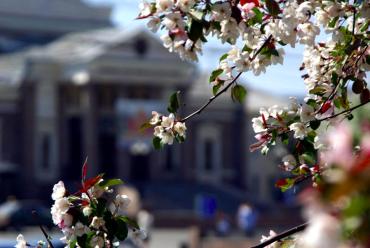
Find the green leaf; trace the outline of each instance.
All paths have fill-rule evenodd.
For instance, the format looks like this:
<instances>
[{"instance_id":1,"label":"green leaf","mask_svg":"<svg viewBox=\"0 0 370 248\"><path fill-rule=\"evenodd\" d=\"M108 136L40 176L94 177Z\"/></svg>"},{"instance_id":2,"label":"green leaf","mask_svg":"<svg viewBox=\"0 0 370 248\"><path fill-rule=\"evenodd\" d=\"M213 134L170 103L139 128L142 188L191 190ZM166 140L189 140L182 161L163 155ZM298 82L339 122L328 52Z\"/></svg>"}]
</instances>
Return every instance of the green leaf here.
<instances>
[{"instance_id":1,"label":"green leaf","mask_svg":"<svg viewBox=\"0 0 370 248\"><path fill-rule=\"evenodd\" d=\"M148 122L146 122L142 124L139 129L140 132L143 132L149 128L154 127Z\"/></svg>"},{"instance_id":2,"label":"green leaf","mask_svg":"<svg viewBox=\"0 0 370 248\"><path fill-rule=\"evenodd\" d=\"M162 147L161 139L158 137L154 137L152 141L153 145L153 147L157 150L161 149Z\"/></svg>"},{"instance_id":3,"label":"green leaf","mask_svg":"<svg viewBox=\"0 0 370 248\"><path fill-rule=\"evenodd\" d=\"M103 188L110 187L122 184L125 183L120 179L108 179L110 180L105 180L99 183L98 185Z\"/></svg>"},{"instance_id":4,"label":"green leaf","mask_svg":"<svg viewBox=\"0 0 370 248\"><path fill-rule=\"evenodd\" d=\"M194 19L193 19L190 26L190 31L189 29L188 35L189 39L190 39L195 42L203 35L203 27L202 23Z\"/></svg>"},{"instance_id":5,"label":"green leaf","mask_svg":"<svg viewBox=\"0 0 370 248\"><path fill-rule=\"evenodd\" d=\"M253 18L256 23L261 23L263 20L263 13L256 7L255 6L252 10L255 14L255 16Z\"/></svg>"},{"instance_id":6,"label":"green leaf","mask_svg":"<svg viewBox=\"0 0 370 248\"><path fill-rule=\"evenodd\" d=\"M370 24L370 20L369 20L363 24L362 25L360 28L360 32L364 32L368 29Z\"/></svg>"},{"instance_id":7,"label":"green leaf","mask_svg":"<svg viewBox=\"0 0 370 248\"><path fill-rule=\"evenodd\" d=\"M71 240L69 242L69 248L75 248L77 243L77 240L75 239Z\"/></svg>"},{"instance_id":8,"label":"green leaf","mask_svg":"<svg viewBox=\"0 0 370 248\"><path fill-rule=\"evenodd\" d=\"M220 83L218 84L213 86L212 91L213 91L213 95L216 95L219 90L220 89L222 84Z\"/></svg>"},{"instance_id":9,"label":"green leaf","mask_svg":"<svg viewBox=\"0 0 370 248\"><path fill-rule=\"evenodd\" d=\"M179 96L178 98L180 91L178 91L174 93L170 96L169 103L169 105L167 109L170 113L176 113L180 105L179 100Z\"/></svg>"},{"instance_id":10,"label":"green leaf","mask_svg":"<svg viewBox=\"0 0 370 248\"><path fill-rule=\"evenodd\" d=\"M189 12L189 13L192 17L194 19L198 21L201 21L203 17L204 13L201 11L195 9L191 9Z\"/></svg>"},{"instance_id":11,"label":"green leaf","mask_svg":"<svg viewBox=\"0 0 370 248\"><path fill-rule=\"evenodd\" d=\"M339 16L337 16L331 20L328 25L328 27L333 28L334 28L339 18Z\"/></svg>"},{"instance_id":12,"label":"green leaf","mask_svg":"<svg viewBox=\"0 0 370 248\"><path fill-rule=\"evenodd\" d=\"M316 161L315 160L312 154L307 153L303 153L301 156L301 157L307 164L311 164L311 165L315 164Z\"/></svg>"},{"instance_id":13,"label":"green leaf","mask_svg":"<svg viewBox=\"0 0 370 248\"><path fill-rule=\"evenodd\" d=\"M317 120L312 120L312 122L311 120L309 124L310 126L313 130L317 130L319 127L321 122Z\"/></svg>"},{"instance_id":14,"label":"green leaf","mask_svg":"<svg viewBox=\"0 0 370 248\"><path fill-rule=\"evenodd\" d=\"M309 91L310 94L323 94L326 90L324 87L318 86L314 88Z\"/></svg>"},{"instance_id":15,"label":"green leaf","mask_svg":"<svg viewBox=\"0 0 370 248\"><path fill-rule=\"evenodd\" d=\"M233 100L235 100L241 103L243 103L245 99L247 92L245 88L243 86L239 85L235 85L232 89L231 95Z\"/></svg>"},{"instance_id":16,"label":"green leaf","mask_svg":"<svg viewBox=\"0 0 370 248\"><path fill-rule=\"evenodd\" d=\"M209 79L209 82L211 82L215 81L217 77L223 73L223 70L221 69L217 69L213 71L212 71L211 75Z\"/></svg>"},{"instance_id":17,"label":"green leaf","mask_svg":"<svg viewBox=\"0 0 370 248\"><path fill-rule=\"evenodd\" d=\"M280 8L278 4L275 0L266 0L265 3L266 1L266 6L271 16L277 16L280 12Z\"/></svg>"},{"instance_id":18,"label":"green leaf","mask_svg":"<svg viewBox=\"0 0 370 248\"><path fill-rule=\"evenodd\" d=\"M99 198L98 201L96 209L96 215L99 216L103 216L103 214L106 209L107 200L103 198Z\"/></svg>"},{"instance_id":19,"label":"green leaf","mask_svg":"<svg viewBox=\"0 0 370 248\"><path fill-rule=\"evenodd\" d=\"M116 236L118 240L122 241L126 239L128 234L128 230L127 223L123 220L121 218L117 218L116 221L116 229L115 236Z\"/></svg>"},{"instance_id":20,"label":"green leaf","mask_svg":"<svg viewBox=\"0 0 370 248\"><path fill-rule=\"evenodd\" d=\"M220 62L224 60L228 57L228 53L223 54L220 58L219 61Z\"/></svg>"},{"instance_id":21,"label":"green leaf","mask_svg":"<svg viewBox=\"0 0 370 248\"><path fill-rule=\"evenodd\" d=\"M121 219L123 221L128 225L133 228L136 229L140 229L140 228L136 221L126 216L118 216L117 218Z\"/></svg>"}]
</instances>

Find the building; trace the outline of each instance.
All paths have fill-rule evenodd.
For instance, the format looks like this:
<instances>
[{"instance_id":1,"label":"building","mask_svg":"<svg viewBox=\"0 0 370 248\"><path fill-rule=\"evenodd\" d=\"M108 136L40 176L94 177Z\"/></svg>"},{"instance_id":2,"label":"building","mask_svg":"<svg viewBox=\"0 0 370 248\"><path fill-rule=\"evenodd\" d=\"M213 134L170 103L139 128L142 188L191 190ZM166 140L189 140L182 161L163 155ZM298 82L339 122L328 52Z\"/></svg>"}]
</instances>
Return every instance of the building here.
<instances>
[{"instance_id":1,"label":"building","mask_svg":"<svg viewBox=\"0 0 370 248\"><path fill-rule=\"evenodd\" d=\"M1 115L4 125L2 131L6 135L2 139L8 150L4 155L4 160L17 166L17 178L28 191L22 193L28 197L44 197L45 193L41 188L49 187L60 178L72 185L80 180L82 163L88 155L90 175L103 172L110 176L123 178L127 182L147 187L152 182L166 182L201 183L221 188L225 185L240 189L245 189L244 169L247 149L245 139L239 139L240 135L245 136L245 117L243 105L235 104L226 96L219 99L202 114L187 123L189 130L185 144L170 146L159 152L154 151L151 144L152 132L140 133L138 128L149 117L152 109L165 113L169 94L180 89L182 101L186 106L181 109L182 115L190 113L200 106L211 94L204 77L200 75L195 65L180 60L176 54L169 53L158 39L145 30L121 30L109 28L98 30L69 34L47 45L30 49L2 57L0 62L3 66L2 70L9 80L2 81L2 106L13 106Z\"/></svg>"},{"instance_id":2,"label":"building","mask_svg":"<svg viewBox=\"0 0 370 248\"><path fill-rule=\"evenodd\" d=\"M18 11L15 7L17 0L0 2L0 13L7 9L8 15L3 15L4 21L0 25L0 49L7 54L0 56L0 188L0 201L10 194L31 198L49 198L51 187L57 180L63 180L72 187L80 182L81 167L87 156L89 165L89 176L104 172L109 177L119 177L128 183L136 185L153 205L163 203L164 207L193 207L193 197L202 193L220 196L225 208L234 207L242 200L269 202L277 195L272 186L275 179L277 156L267 159L256 153L250 154L248 147L254 140L249 120L261 105L270 105L281 102L281 100L259 92L250 90L245 105L233 103L227 93L211 104L206 111L187 122L188 130L186 143L166 147L160 151L154 151L151 144L152 131L138 132L140 125L148 118L153 109L165 114L169 95L180 89L182 105L180 115L184 116L196 110L211 96L211 87L208 83L208 73L201 73L194 64L181 61L176 54L169 53L155 36L143 29L118 29L109 27L109 8L92 8L78 0L29 0L29 7ZM51 13L44 13L40 10L47 3ZM156 197L164 195L168 199L157 203ZM30 35L38 38L29 40Z\"/></svg>"},{"instance_id":3,"label":"building","mask_svg":"<svg viewBox=\"0 0 370 248\"><path fill-rule=\"evenodd\" d=\"M110 21L111 7L93 7L80 0L2 0L0 3L0 53L11 53L25 48L31 45L41 45L46 44L70 32L77 32L113 26Z\"/></svg>"}]
</instances>

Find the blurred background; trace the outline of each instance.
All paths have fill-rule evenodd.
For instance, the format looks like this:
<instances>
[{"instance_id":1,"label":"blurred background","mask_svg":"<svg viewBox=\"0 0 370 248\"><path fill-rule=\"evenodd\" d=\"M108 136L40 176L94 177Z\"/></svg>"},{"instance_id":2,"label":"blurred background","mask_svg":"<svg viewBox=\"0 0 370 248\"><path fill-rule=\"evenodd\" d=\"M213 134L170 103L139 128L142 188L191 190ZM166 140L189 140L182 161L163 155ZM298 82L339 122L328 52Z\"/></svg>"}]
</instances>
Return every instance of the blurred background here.
<instances>
[{"instance_id":1,"label":"blurred background","mask_svg":"<svg viewBox=\"0 0 370 248\"><path fill-rule=\"evenodd\" d=\"M270 229L281 231L301 222L299 208L294 201L295 189L282 193L273 185L281 177L278 167L281 157L288 153L286 147L278 146L267 156L249 152L249 145L255 142L250 120L262 106L288 105L288 95L302 95L304 90L298 70L301 58L289 49L285 67L275 66L267 74L257 78L248 73L240 81L248 87L248 95L245 104L233 103L228 93L215 101L200 115L187 122L187 139L185 143L166 147L160 151L154 151L151 144L152 131L139 132L140 125L151 116L152 109L165 114L169 95L176 90L181 90L181 115L186 115L200 107L211 95L211 88L208 83L209 72L217 65L217 59L229 46L219 46L211 39L198 64L183 61L163 47L158 36L147 31L144 21L134 20L138 12L138 0L129 0L0 0L0 243L0 247L13 247L18 231L24 233L27 240L40 240L42 236L31 213L33 209L39 213L38 222L50 229L56 245L62 246L58 240L61 235L52 226L50 212L52 185L62 179L71 192L79 186L82 164L88 155L89 176L104 172L107 177L121 178L126 182L125 186L117 189L131 196L134 203L130 212L150 234L145 246L154 248L217 247L246 247L259 242L262 234L268 234Z\"/></svg>"}]
</instances>

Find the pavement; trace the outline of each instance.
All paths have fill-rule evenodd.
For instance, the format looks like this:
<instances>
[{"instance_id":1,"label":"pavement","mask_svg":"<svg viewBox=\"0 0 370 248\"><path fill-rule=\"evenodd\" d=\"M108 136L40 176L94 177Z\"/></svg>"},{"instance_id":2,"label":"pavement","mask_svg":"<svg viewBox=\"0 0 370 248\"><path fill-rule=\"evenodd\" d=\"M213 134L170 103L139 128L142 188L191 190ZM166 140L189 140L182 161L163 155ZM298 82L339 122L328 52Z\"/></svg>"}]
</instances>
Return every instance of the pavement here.
<instances>
[{"instance_id":1,"label":"pavement","mask_svg":"<svg viewBox=\"0 0 370 248\"><path fill-rule=\"evenodd\" d=\"M234 233L227 238L221 238L211 235L200 240L198 238L196 230L194 234L194 229L188 228L155 228L152 232L150 238L150 242L146 248L192 248L191 244L200 243L202 248L246 248L256 244L260 236L259 234L251 239L247 239L239 234L238 233ZM0 248L8 248L13 247L16 243L16 238L19 233L14 231L8 232L0 232ZM33 227L22 230L22 233L27 241L32 244L36 244L38 240L43 239L43 235L37 227ZM58 242L60 237L62 236L58 229L48 234L53 238L54 242L59 244L58 247L63 247L61 243ZM184 246L186 244L189 246Z\"/></svg>"}]
</instances>

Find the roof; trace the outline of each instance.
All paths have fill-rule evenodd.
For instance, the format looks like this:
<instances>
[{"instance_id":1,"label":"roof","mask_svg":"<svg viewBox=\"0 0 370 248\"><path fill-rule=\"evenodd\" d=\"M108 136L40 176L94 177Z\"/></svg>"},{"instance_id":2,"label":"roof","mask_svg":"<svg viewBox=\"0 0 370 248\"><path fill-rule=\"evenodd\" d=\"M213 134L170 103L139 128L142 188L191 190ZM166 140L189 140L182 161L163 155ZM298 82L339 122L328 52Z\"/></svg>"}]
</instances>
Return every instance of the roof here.
<instances>
[{"instance_id":1,"label":"roof","mask_svg":"<svg viewBox=\"0 0 370 248\"><path fill-rule=\"evenodd\" d=\"M117 28L105 28L91 31L87 31L68 34L57 40L43 47L39 51L32 54L32 58L45 59L49 59L60 62L69 63L81 63L88 62L106 52L110 48L129 41L140 34L142 35L151 36L151 38L158 39L144 28L127 29Z\"/></svg>"},{"instance_id":2,"label":"roof","mask_svg":"<svg viewBox=\"0 0 370 248\"><path fill-rule=\"evenodd\" d=\"M12 0L0 0L0 14L9 16L18 17L36 18L43 17L52 19L56 18L67 19L75 19L82 20L80 19L99 20L106 21L110 19L111 8L106 6L107 7L96 7L90 6L86 3L80 0Z\"/></svg>"}]
</instances>

